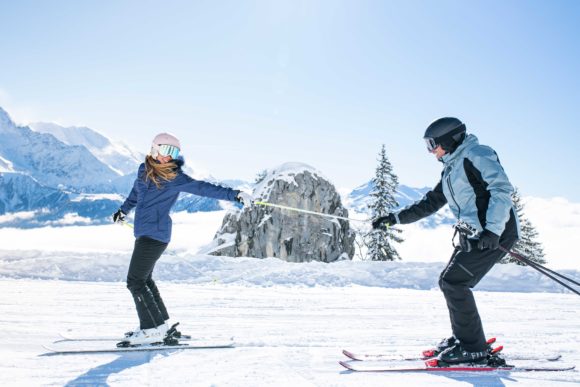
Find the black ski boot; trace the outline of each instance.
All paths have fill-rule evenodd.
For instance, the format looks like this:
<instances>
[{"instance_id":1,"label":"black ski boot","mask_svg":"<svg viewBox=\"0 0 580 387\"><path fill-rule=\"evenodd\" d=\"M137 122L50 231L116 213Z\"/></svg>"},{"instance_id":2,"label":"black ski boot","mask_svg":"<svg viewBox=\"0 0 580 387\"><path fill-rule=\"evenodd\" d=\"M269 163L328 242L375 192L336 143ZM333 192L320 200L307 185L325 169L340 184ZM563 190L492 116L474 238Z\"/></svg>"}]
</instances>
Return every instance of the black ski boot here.
<instances>
[{"instance_id":1,"label":"black ski boot","mask_svg":"<svg viewBox=\"0 0 580 387\"><path fill-rule=\"evenodd\" d=\"M432 349L426 350L422 352L423 356L426 358L436 357L437 356L445 350L458 344L459 344L459 340L454 336L451 336L451 337L444 339L439 343Z\"/></svg>"},{"instance_id":2,"label":"black ski boot","mask_svg":"<svg viewBox=\"0 0 580 387\"><path fill-rule=\"evenodd\" d=\"M464 349L460 343L455 346L448 348L441 353L438 357L439 361L443 363L449 364L466 363L486 363L488 358L489 353L486 348L486 350L474 352L470 352Z\"/></svg>"},{"instance_id":3,"label":"black ski boot","mask_svg":"<svg viewBox=\"0 0 580 387\"><path fill-rule=\"evenodd\" d=\"M430 358L436 357L440 354L445 350L456 345L460 344L460 341L454 336L444 339L434 348L429 350L422 351L423 356L425 359ZM496 342L496 338L494 337L486 340L487 350L490 354L494 349L491 345Z\"/></svg>"}]
</instances>

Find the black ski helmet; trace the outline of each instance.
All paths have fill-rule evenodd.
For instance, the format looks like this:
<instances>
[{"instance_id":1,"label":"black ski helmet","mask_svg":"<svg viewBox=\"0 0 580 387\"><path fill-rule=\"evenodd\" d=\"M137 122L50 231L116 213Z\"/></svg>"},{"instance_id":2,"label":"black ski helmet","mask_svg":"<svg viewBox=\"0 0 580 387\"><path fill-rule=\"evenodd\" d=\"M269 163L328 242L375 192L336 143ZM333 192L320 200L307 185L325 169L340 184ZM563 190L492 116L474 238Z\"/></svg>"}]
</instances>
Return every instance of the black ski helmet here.
<instances>
[{"instance_id":1,"label":"black ski helmet","mask_svg":"<svg viewBox=\"0 0 580 387\"><path fill-rule=\"evenodd\" d=\"M432 122L428 127L425 132L424 138L427 144L428 151L431 152L439 145L448 153L452 153L464 140L466 133L466 126L459 119L452 117L443 117Z\"/></svg>"}]
</instances>

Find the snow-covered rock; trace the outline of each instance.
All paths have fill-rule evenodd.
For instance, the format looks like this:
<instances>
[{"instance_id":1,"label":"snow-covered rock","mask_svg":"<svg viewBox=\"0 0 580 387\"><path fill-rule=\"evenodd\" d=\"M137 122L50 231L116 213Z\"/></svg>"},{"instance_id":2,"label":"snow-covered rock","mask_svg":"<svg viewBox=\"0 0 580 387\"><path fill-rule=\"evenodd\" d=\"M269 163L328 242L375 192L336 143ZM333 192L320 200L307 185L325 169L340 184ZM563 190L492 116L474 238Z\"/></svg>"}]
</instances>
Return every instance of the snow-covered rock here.
<instances>
[{"instance_id":1,"label":"snow-covered rock","mask_svg":"<svg viewBox=\"0 0 580 387\"><path fill-rule=\"evenodd\" d=\"M217 247L212 254L218 255L258 257L256 258L275 257L291 262L316 261L330 262L342 259L351 259L354 253L354 232L350 229L348 221L305 214L256 205L252 208L228 213L224 219L222 227L215 236ZM264 178L255 186L254 196L261 201L312 211L344 217L348 217L348 211L342 206L341 199L334 186L319 172L307 165L299 163L286 163L267 172Z\"/></svg>"}]
</instances>

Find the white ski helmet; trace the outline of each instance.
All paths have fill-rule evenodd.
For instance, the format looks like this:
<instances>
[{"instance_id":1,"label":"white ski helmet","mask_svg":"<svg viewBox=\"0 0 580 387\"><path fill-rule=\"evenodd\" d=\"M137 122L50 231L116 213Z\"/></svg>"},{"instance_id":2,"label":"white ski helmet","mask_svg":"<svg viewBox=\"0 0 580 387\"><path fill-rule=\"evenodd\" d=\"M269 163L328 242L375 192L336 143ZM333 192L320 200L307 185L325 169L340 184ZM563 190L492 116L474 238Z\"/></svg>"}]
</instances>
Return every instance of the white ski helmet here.
<instances>
[{"instance_id":1,"label":"white ski helmet","mask_svg":"<svg viewBox=\"0 0 580 387\"><path fill-rule=\"evenodd\" d=\"M181 147L179 139L173 135L169 133L163 133L157 134L153 140L150 153L152 157L156 157L160 154L163 156L171 155L173 159L176 159L180 151Z\"/></svg>"}]
</instances>

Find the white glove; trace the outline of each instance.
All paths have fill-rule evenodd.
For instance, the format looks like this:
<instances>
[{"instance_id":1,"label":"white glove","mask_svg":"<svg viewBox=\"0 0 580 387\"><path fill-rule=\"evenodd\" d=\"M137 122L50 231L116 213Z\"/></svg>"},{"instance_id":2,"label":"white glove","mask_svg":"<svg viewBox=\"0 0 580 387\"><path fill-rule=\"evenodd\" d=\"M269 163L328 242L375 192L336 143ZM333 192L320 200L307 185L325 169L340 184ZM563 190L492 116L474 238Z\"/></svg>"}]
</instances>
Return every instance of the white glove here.
<instances>
[{"instance_id":1,"label":"white glove","mask_svg":"<svg viewBox=\"0 0 580 387\"><path fill-rule=\"evenodd\" d=\"M250 207L254 204L254 200L253 196L245 192L241 192L237 195L236 200L241 203L242 203L244 207Z\"/></svg>"}]
</instances>

